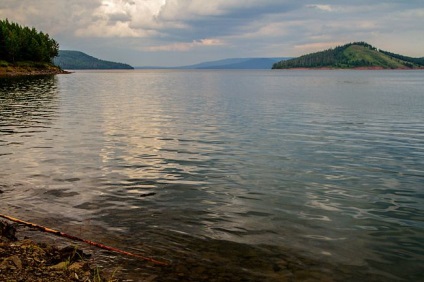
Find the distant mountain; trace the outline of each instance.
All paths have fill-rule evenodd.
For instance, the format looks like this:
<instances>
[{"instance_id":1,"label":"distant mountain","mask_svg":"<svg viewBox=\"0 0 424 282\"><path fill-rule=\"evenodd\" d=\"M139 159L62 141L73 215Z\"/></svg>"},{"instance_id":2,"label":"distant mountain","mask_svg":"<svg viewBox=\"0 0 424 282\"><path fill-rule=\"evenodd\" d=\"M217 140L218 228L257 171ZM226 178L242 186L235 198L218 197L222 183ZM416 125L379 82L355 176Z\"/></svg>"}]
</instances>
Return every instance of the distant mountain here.
<instances>
[{"instance_id":1,"label":"distant mountain","mask_svg":"<svg viewBox=\"0 0 424 282\"><path fill-rule=\"evenodd\" d=\"M328 50L304 55L300 57L278 62L273 65L273 69L309 68L335 68L344 69L355 68L378 69L409 69L424 68L424 58L413 58L384 51L378 49L365 42L354 42Z\"/></svg>"},{"instance_id":2,"label":"distant mountain","mask_svg":"<svg viewBox=\"0 0 424 282\"><path fill-rule=\"evenodd\" d=\"M137 67L135 68L152 69L212 69L271 69L274 63L278 62L282 60L286 60L290 58L279 57L281 58L232 58L214 61L210 61L192 65L175 67Z\"/></svg>"},{"instance_id":3,"label":"distant mountain","mask_svg":"<svg viewBox=\"0 0 424 282\"><path fill-rule=\"evenodd\" d=\"M212 69L228 67L235 64L239 64L245 62L249 60L248 58L230 58L228 59L219 60L213 61L209 61L191 65L177 67L175 68L186 69L208 69L212 68Z\"/></svg>"},{"instance_id":4,"label":"distant mountain","mask_svg":"<svg viewBox=\"0 0 424 282\"><path fill-rule=\"evenodd\" d=\"M64 69L133 69L133 67L127 64L120 63L102 60L96 58L79 51L59 50L59 55L54 58L54 64Z\"/></svg>"}]
</instances>

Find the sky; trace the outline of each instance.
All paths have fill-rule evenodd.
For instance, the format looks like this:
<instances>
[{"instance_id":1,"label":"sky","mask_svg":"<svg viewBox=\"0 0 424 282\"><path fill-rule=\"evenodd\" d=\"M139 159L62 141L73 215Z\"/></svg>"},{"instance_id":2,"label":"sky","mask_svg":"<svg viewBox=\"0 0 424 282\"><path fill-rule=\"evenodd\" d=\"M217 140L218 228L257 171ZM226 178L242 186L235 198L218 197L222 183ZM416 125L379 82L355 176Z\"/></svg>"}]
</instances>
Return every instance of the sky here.
<instances>
[{"instance_id":1,"label":"sky","mask_svg":"<svg viewBox=\"0 0 424 282\"><path fill-rule=\"evenodd\" d=\"M0 17L47 33L58 42L62 50L77 50L102 59L127 63L133 66L181 66L202 62L230 58L261 57L293 57L334 47L356 41L364 41L380 49L413 57L424 57L424 0L233 0L24 0L0 0Z\"/></svg>"}]
</instances>

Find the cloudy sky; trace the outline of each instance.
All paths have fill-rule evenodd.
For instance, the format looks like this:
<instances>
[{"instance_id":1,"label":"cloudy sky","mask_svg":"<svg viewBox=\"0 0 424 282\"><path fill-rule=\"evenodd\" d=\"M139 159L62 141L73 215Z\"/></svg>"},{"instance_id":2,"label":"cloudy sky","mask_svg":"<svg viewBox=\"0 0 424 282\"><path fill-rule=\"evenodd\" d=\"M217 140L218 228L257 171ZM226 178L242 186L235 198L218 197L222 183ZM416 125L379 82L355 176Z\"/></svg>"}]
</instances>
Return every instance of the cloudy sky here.
<instances>
[{"instance_id":1,"label":"cloudy sky","mask_svg":"<svg viewBox=\"0 0 424 282\"><path fill-rule=\"evenodd\" d=\"M424 0L235 0L24 0L0 0L0 18L7 18L22 25L34 27L49 34L59 42L61 49L78 50L103 59L124 62L136 66L173 66L186 65L204 61L236 57L275 57L296 56L355 41L365 41L381 49L416 57L424 57Z\"/></svg>"}]
</instances>

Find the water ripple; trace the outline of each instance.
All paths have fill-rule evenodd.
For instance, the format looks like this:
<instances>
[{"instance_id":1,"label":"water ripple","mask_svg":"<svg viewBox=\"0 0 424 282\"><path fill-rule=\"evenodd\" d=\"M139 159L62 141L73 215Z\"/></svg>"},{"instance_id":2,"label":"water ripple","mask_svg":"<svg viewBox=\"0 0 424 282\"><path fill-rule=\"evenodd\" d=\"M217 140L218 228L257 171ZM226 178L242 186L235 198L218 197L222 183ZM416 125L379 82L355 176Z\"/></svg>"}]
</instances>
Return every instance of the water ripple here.
<instances>
[{"instance_id":1,"label":"water ripple","mask_svg":"<svg viewBox=\"0 0 424 282\"><path fill-rule=\"evenodd\" d=\"M130 74L123 72L80 72L67 76L6 80L0 80L0 168L2 209L34 219L51 221L59 226L92 222L93 229L87 234L94 239L117 236L117 243L133 247L148 241L158 247L150 251L182 253L200 251L189 243L194 237L201 247L217 241L224 245L229 241L246 245L269 244L275 246L290 246L291 251L339 264L369 268L362 271L384 273L385 277L402 277L393 265L408 265L409 277L418 277L419 262L423 262L424 200L422 185L424 174L424 105L422 72L354 72L188 72L135 72Z\"/></svg>"}]
</instances>

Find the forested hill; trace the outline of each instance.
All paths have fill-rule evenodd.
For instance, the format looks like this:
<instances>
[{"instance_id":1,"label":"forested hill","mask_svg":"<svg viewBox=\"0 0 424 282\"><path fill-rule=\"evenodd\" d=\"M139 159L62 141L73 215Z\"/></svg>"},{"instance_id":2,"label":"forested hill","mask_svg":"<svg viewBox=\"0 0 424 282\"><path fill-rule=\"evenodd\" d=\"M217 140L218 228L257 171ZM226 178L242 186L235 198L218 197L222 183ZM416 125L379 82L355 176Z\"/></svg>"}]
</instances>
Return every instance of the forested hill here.
<instances>
[{"instance_id":1,"label":"forested hill","mask_svg":"<svg viewBox=\"0 0 424 282\"><path fill-rule=\"evenodd\" d=\"M102 60L96 58L79 51L59 50L59 56L54 59L54 63L63 69L73 70L74 69L133 69L133 67L127 64L120 63Z\"/></svg>"},{"instance_id":2,"label":"forested hill","mask_svg":"<svg viewBox=\"0 0 424 282\"><path fill-rule=\"evenodd\" d=\"M424 68L424 58L413 58L384 51L378 49L365 42L355 42L324 51L308 54L300 57L275 63L272 68L277 69L306 68L334 68L347 69L351 68L388 69L411 69Z\"/></svg>"}]
</instances>

